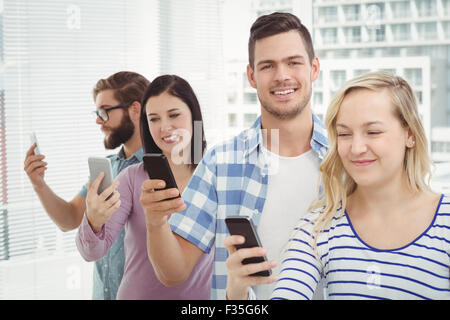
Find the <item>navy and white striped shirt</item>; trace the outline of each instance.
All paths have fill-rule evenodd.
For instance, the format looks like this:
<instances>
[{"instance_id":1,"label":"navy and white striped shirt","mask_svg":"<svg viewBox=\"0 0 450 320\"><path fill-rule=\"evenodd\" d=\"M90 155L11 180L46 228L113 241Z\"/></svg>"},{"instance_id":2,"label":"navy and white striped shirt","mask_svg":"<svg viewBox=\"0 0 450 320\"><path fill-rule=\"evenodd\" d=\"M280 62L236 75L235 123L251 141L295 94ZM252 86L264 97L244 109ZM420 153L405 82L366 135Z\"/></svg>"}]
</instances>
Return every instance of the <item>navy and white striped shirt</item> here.
<instances>
[{"instance_id":1,"label":"navy and white striped shirt","mask_svg":"<svg viewBox=\"0 0 450 320\"><path fill-rule=\"evenodd\" d=\"M397 249L382 250L371 247L358 237L346 213L339 210L325 230L319 235L318 244L319 262L314 253L310 233L313 227L312 223L306 223L314 220L318 213L310 213L300 222L301 229L295 231L285 252L278 281L270 299L311 299L322 274L325 281L326 291L328 299L450 299L450 196L442 195L432 222L422 234L409 244Z\"/></svg>"}]
</instances>

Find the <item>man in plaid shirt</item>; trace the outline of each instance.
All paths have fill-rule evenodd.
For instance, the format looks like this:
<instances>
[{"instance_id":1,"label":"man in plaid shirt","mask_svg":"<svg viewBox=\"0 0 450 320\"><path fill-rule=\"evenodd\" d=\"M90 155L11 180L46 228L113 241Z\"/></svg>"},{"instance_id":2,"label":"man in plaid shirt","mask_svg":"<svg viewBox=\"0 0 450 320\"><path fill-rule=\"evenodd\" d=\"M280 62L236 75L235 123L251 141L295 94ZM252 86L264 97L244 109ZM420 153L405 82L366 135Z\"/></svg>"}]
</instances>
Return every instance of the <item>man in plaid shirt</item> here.
<instances>
[{"instance_id":1,"label":"man in plaid shirt","mask_svg":"<svg viewBox=\"0 0 450 320\"><path fill-rule=\"evenodd\" d=\"M168 286L174 286L184 281L190 274L202 254L214 254L214 260L211 299L248 299L250 286L254 286L258 299L268 299L272 287L262 284L274 284L276 272L270 277L255 277L250 274L267 269L275 268L284 246L295 224L305 213L317 190L318 168L328 146L325 128L311 109L312 82L318 78L320 69L319 60L315 57L310 34L297 17L288 13L275 13L258 18L252 26L249 43L249 64L247 68L248 79L252 87L256 88L261 105L261 115L250 128L227 142L208 151L199 164L184 191L182 199L166 200L178 193L174 189L155 191L162 187L160 180L148 180L143 183L141 201L146 214L148 255L161 282ZM264 248L235 250L234 246L243 240L238 237L230 237L224 219L233 215L249 216L256 227ZM243 266L241 260L256 255L268 255L268 262Z\"/></svg>"}]
</instances>

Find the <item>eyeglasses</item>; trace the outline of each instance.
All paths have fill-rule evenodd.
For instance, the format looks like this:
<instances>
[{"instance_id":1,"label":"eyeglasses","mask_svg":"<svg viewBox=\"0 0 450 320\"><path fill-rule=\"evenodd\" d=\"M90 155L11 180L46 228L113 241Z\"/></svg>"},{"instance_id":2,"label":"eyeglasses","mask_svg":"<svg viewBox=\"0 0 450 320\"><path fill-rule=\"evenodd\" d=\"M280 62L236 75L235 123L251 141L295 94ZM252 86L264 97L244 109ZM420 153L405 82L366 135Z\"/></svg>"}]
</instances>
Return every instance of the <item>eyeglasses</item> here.
<instances>
[{"instance_id":1,"label":"eyeglasses","mask_svg":"<svg viewBox=\"0 0 450 320\"><path fill-rule=\"evenodd\" d=\"M108 111L110 111L116 109L127 107L128 106L124 104L120 104L118 105L106 108L100 108L92 112L96 115L96 116L101 118L103 122L107 122L109 119Z\"/></svg>"}]
</instances>

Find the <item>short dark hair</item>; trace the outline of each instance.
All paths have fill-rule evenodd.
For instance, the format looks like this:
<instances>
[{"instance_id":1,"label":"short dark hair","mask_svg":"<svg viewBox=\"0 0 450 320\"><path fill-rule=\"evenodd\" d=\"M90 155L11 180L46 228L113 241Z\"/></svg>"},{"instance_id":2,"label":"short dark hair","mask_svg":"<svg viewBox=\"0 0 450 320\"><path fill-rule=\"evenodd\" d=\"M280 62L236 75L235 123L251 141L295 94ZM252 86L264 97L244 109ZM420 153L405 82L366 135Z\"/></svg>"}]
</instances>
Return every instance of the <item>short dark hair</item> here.
<instances>
[{"instance_id":1,"label":"short dark hair","mask_svg":"<svg viewBox=\"0 0 450 320\"><path fill-rule=\"evenodd\" d=\"M254 22L250 30L250 34L248 46L249 58L249 64L252 69L254 69L254 56L255 42L260 39L281 33L296 30L298 31L302 39L309 57L309 59L311 64L315 55L311 36L307 28L303 25L298 17L292 14L288 13L275 12L270 14L261 16Z\"/></svg>"},{"instance_id":2,"label":"short dark hair","mask_svg":"<svg viewBox=\"0 0 450 320\"><path fill-rule=\"evenodd\" d=\"M161 149L156 144L152 136L151 136L147 118L146 105L149 99L154 96L158 96L166 91L171 95L180 99L189 107L192 115L192 122L193 134L191 138L191 167L195 168L206 150L206 145L202 115L198 100L192 88L188 82L182 78L176 75L162 75L154 79L147 89L142 99L142 105L140 121L141 129L141 136L143 148L145 153L162 153ZM196 131L194 125L195 121L201 123L201 137L196 136ZM196 157L195 151L196 144L201 144L201 151L200 158Z\"/></svg>"},{"instance_id":3,"label":"short dark hair","mask_svg":"<svg viewBox=\"0 0 450 320\"><path fill-rule=\"evenodd\" d=\"M100 79L96 84L93 90L93 95L94 101L100 92L109 89L114 90L114 97L119 103L127 105L131 105L135 101L141 102L141 100L146 89L150 83L145 77L135 72L127 71L121 71L112 75L105 79Z\"/></svg>"}]
</instances>

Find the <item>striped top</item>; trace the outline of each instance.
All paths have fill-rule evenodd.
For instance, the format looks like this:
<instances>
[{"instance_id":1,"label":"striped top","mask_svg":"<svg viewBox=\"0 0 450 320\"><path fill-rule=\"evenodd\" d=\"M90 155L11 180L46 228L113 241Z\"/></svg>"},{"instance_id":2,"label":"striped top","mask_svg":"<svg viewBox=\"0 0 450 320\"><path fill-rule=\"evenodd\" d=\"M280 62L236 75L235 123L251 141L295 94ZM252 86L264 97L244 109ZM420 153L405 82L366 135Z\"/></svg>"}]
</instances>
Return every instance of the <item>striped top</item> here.
<instances>
[{"instance_id":1,"label":"striped top","mask_svg":"<svg viewBox=\"0 0 450 320\"><path fill-rule=\"evenodd\" d=\"M450 299L450 197L442 194L431 225L422 234L409 244L397 249L382 250L371 247L358 237L345 211L338 210L327 228L318 237L318 254L320 261L315 256L310 235L313 225L307 222L313 221L318 212L308 214L300 223L301 228L294 231L284 255L278 281L270 299L311 299L321 276L325 281L326 298L335 299Z\"/></svg>"}]
</instances>

